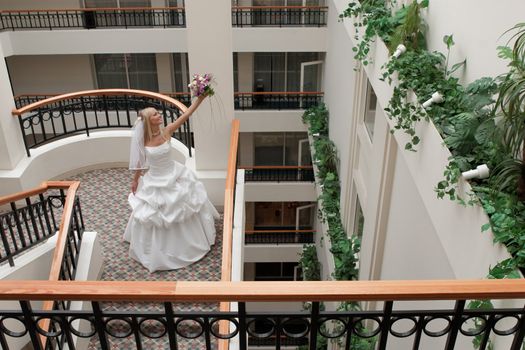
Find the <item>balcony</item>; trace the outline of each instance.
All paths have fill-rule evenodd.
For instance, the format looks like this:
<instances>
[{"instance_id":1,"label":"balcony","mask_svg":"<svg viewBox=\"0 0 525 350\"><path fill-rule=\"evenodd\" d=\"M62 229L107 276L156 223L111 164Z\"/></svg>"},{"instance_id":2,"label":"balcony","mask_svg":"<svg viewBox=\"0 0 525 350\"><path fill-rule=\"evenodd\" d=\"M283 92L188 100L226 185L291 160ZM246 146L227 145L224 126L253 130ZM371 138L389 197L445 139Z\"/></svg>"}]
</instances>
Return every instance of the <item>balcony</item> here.
<instances>
[{"instance_id":1,"label":"balcony","mask_svg":"<svg viewBox=\"0 0 525 350\"><path fill-rule=\"evenodd\" d=\"M152 28L185 27L185 15L184 8L180 7L167 7L163 8L147 7L132 7L128 8L95 8L73 9L44 9L22 10L4 10L0 11L0 30L9 30L13 31L24 30L41 30L74 29L82 28L87 29L120 28Z\"/></svg>"},{"instance_id":2,"label":"balcony","mask_svg":"<svg viewBox=\"0 0 525 350\"><path fill-rule=\"evenodd\" d=\"M306 109L319 104L323 101L323 92L238 92L234 94L234 105L236 110L285 110ZM49 98L58 96L55 94L25 94L14 96L15 104L18 109L30 104ZM189 93L178 93L170 92L161 94L174 98L187 105L191 104L191 97ZM119 106L126 102L122 101ZM89 109L92 104L88 104Z\"/></svg>"},{"instance_id":3,"label":"balcony","mask_svg":"<svg viewBox=\"0 0 525 350\"><path fill-rule=\"evenodd\" d=\"M324 6L233 6L232 9L232 25L235 27L322 27L326 26L327 20L328 7Z\"/></svg>"},{"instance_id":4,"label":"balcony","mask_svg":"<svg viewBox=\"0 0 525 350\"><path fill-rule=\"evenodd\" d=\"M245 170L245 181L248 182L311 182L315 181L312 165L306 165L304 166L239 166L239 168Z\"/></svg>"}]
</instances>

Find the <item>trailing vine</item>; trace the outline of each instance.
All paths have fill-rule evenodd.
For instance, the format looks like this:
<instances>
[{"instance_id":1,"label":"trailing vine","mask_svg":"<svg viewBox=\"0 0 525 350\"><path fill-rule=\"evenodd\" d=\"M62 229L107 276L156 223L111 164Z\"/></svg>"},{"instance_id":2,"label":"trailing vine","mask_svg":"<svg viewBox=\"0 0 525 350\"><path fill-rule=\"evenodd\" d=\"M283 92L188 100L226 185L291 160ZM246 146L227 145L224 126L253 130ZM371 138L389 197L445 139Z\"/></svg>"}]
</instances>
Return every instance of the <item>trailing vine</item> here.
<instances>
[{"instance_id":1,"label":"trailing vine","mask_svg":"<svg viewBox=\"0 0 525 350\"><path fill-rule=\"evenodd\" d=\"M314 147L313 160L317 167L317 175L322 192L318 199L322 204L322 209L319 213L319 217L328 227L327 234L330 240L331 246L330 252L333 256L335 268L332 276L337 280L358 280L358 263L360 248L360 240L353 234L349 239L342 224L340 212L340 184L337 169L338 161L336 146L328 137L328 111L324 104L307 109L303 115L303 122L308 125L310 134L314 137L313 149ZM315 246L305 244L301 258L301 265L308 270L305 279L320 277L320 268L316 269L314 265L319 264L315 250ZM376 338L365 339L358 337L351 337L351 348L359 350L369 350L374 348ZM353 303L341 303L338 310L360 310L359 304ZM325 337L318 337L317 349L323 349L327 345ZM361 329L364 325L359 324L355 326Z\"/></svg>"}]
</instances>

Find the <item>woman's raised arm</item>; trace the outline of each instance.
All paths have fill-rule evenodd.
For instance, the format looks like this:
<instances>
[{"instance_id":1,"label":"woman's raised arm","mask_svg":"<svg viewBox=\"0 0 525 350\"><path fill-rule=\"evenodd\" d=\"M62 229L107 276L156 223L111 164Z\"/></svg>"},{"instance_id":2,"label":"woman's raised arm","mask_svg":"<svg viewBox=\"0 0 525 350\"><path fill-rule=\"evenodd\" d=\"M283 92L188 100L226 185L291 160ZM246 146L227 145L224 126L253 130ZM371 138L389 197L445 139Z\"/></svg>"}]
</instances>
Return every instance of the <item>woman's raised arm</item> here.
<instances>
[{"instance_id":1,"label":"woman's raised arm","mask_svg":"<svg viewBox=\"0 0 525 350\"><path fill-rule=\"evenodd\" d=\"M189 108L178 118L173 122L167 125L164 129L164 134L165 138L169 138L181 125L189 119L189 118L195 111L206 97L205 95L201 95L196 98Z\"/></svg>"}]
</instances>

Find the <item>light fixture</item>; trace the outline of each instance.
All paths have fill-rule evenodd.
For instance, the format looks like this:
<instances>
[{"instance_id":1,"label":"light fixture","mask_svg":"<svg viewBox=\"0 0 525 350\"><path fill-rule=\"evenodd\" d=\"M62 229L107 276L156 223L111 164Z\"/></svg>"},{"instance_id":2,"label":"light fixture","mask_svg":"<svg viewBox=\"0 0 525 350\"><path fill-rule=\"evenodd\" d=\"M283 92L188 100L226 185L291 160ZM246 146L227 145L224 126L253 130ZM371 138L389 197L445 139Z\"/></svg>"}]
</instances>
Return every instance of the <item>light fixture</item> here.
<instances>
[{"instance_id":1,"label":"light fixture","mask_svg":"<svg viewBox=\"0 0 525 350\"><path fill-rule=\"evenodd\" d=\"M462 177L466 180L472 179L475 178L481 179L488 178L489 176L490 171L487 165L483 164L476 167L478 168L470 170L469 170L462 173Z\"/></svg>"},{"instance_id":2,"label":"light fixture","mask_svg":"<svg viewBox=\"0 0 525 350\"><path fill-rule=\"evenodd\" d=\"M392 57L397 58L402 54L406 52L406 48L403 44L399 44L393 54Z\"/></svg>"},{"instance_id":3,"label":"light fixture","mask_svg":"<svg viewBox=\"0 0 525 350\"><path fill-rule=\"evenodd\" d=\"M313 133L312 136L315 137L319 137L320 135L320 133Z\"/></svg>"},{"instance_id":4,"label":"light fixture","mask_svg":"<svg viewBox=\"0 0 525 350\"><path fill-rule=\"evenodd\" d=\"M444 101L443 96L438 92L434 92L431 97L431 98L422 104L423 108L426 109L435 103L440 103Z\"/></svg>"}]
</instances>

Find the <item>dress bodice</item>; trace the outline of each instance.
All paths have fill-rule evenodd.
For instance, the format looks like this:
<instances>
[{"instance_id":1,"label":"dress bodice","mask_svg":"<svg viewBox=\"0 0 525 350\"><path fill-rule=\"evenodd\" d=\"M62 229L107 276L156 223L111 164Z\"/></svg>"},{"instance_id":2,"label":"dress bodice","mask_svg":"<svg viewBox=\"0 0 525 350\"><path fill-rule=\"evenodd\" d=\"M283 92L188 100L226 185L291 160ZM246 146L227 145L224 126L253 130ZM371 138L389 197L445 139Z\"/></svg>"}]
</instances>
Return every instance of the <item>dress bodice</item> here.
<instances>
[{"instance_id":1,"label":"dress bodice","mask_svg":"<svg viewBox=\"0 0 525 350\"><path fill-rule=\"evenodd\" d=\"M151 147L147 146L145 148L148 161L149 165L149 172L153 175L159 175L172 172L173 164L174 162L171 156L171 145L167 142L165 142L160 145Z\"/></svg>"}]
</instances>

